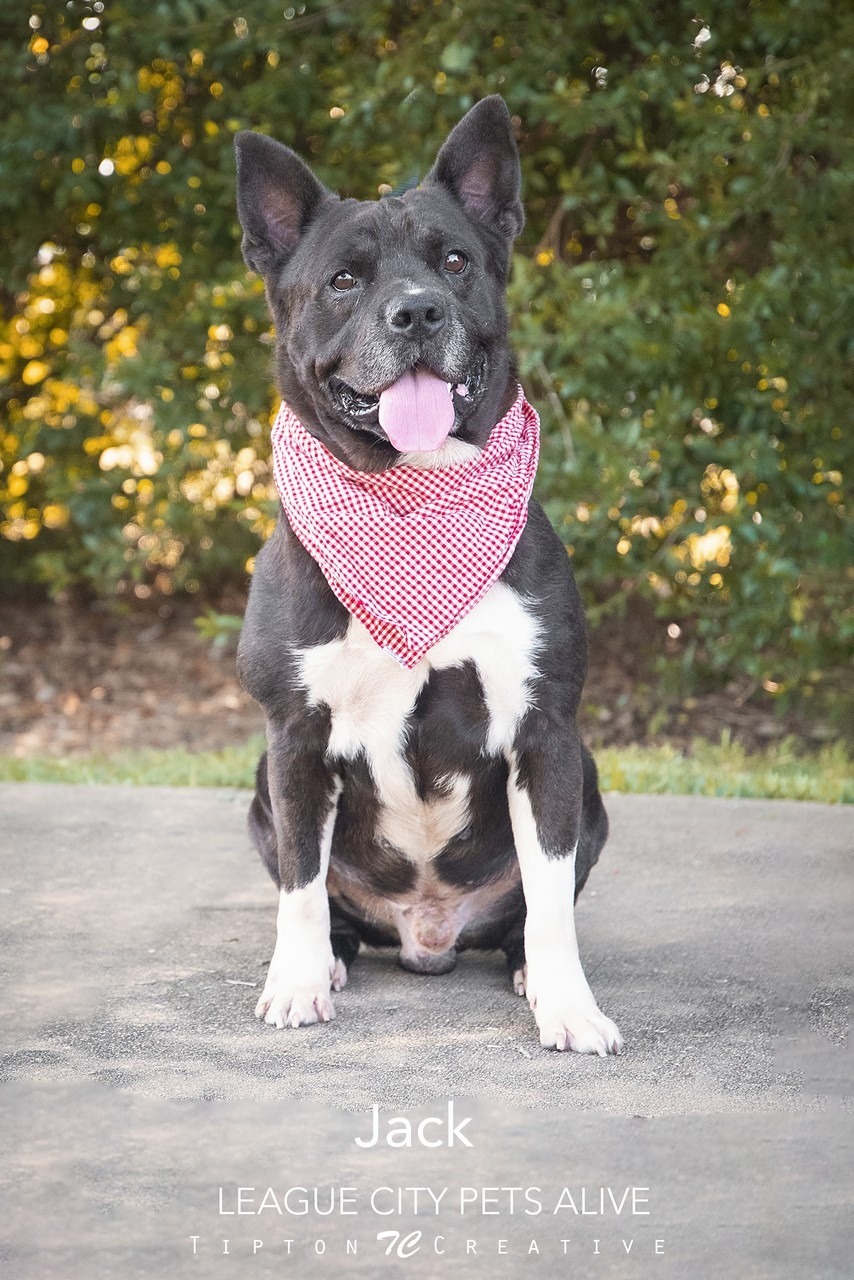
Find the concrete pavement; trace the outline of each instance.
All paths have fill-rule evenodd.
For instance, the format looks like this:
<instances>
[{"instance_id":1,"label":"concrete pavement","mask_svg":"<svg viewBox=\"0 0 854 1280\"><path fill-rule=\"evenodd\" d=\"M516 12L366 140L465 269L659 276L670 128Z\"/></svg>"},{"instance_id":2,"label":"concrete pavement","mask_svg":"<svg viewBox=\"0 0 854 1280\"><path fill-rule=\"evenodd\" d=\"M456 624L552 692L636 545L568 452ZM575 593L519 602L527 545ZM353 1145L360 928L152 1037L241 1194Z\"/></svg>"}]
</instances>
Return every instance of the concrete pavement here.
<instances>
[{"instance_id":1,"label":"concrete pavement","mask_svg":"<svg viewBox=\"0 0 854 1280\"><path fill-rule=\"evenodd\" d=\"M850 1275L854 1102L851 1039L852 810L776 802L611 796L612 838L578 908L582 952L593 988L626 1037L626 1053L607 1062L540 1050L528 1006L510 993L500 955L466 955L447 977L421 978L398 969L389 954L361 955L331 1026L276 1033L251 1017L274 937L275 893L244 833L245 793L214 791L29 785L1 787L2 1119L0 1269L13 1280L174 1280L178 1277L308 1276L535 1277L732 1280L842 1280ZM471 1147L361 1150L354 1142L370 1133L370 1106L417 1121L443 1111L449 1098L470 1122ZM230 1214L239 1185L256 1205L267 1188L320 1187L320 1207L307 1213ZM321 1213L331 1189L353 1188L353 1214ZM636 1216L614 1209L627 1187L645 1188L646 1210ZM614 1193L604 1213L579 1212L586 1187L591 1199ZM534 1188L533 1198L510 1203L509 1187ZM444 1196L435 1212L426 1191L413 1206L413 1186Z\"/></svg>"},{"instance_id":2,"label":"concrete pavement","mask_svg":"<svg viewBox=\"0 0 854 1280\"><path fill-rule=\"evenodd\" d=\"M251 1016L274 941L276 894L245 834L246 796L240 792L147 788L11 785L0 788L5 847L0 898L6 916L3 1071L7 1078L46 1081L98 1080L139 1094L168 1098L333 1098L343 1108L417 1105L443 1095L481 1096L523 1107L561 1107L632 1115L794 1110L813 1105L816 1094L840 1100L853 1075L845 1047L851 998L852 810L819 805L681 797L610 796L612 837L579 902L578 925L585 968L601 1005L619 1023L628 1047L620 1058L603 1061L541 1050L527 1002L511 995L499 955L464 953L454 973L429 979L399 970L391 953L362 953L337 1001L338 1018L328 1026L276 1033Z\"/></svg>"}]
</instances>

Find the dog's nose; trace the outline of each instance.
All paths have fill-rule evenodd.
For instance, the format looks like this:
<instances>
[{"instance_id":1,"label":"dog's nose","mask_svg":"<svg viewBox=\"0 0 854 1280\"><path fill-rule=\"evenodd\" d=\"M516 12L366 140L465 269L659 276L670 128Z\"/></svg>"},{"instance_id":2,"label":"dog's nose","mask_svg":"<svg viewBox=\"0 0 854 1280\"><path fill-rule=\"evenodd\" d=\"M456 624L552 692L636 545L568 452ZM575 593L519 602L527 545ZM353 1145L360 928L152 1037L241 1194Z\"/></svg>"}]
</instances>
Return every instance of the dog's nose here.
<instances>
[{"instance_id":1,"label":"dog's nose","mask_svg":"<svg viewBox=\"0 0 854 1280\"><path fill-rule=\"evenodd\" d=\"M386 306L385 316L388 327L396 336L415 337L430 337L441 329L447 321L444 302L440 295L425 291L406 295L391 302Z\"/></svg>"}]
</instances>

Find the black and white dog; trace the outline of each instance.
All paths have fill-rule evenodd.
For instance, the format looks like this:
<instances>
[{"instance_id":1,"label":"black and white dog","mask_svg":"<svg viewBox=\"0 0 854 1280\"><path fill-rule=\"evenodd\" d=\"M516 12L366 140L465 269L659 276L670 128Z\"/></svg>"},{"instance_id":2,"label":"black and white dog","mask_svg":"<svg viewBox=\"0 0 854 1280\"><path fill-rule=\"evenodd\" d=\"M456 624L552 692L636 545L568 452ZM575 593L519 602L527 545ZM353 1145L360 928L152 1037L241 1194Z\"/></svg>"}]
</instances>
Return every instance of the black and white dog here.
<instances>
[{"instance_id":1,"label":"black and white dog","mask_svg":"<svg viewBox=\"0 0 854 1280\"><path fill-rule=\"evenodd\" d=\"M276 947L255 1014L279 1029L327 1021L361 943L399 947L400 964L419 973L446 973L463 947L504 949L514 990L529 999L544 1046L605 1055L621 1049L619 1029L598 1008L579 961L573 904L605 842L608 827L593 759L578 737L575 718L586 669L585 623L568 556L537 503L530 501L525 528L505 569L479 602L412 666L401 665L342 604L284 513L258 558L239 650L240 680L266 712L268 749L259 763L250 830L279 893ZM478 103L451 132L424 183L401 196L366 202L336 197L291 150L257 133L238 134L238 201L246 263L263 277L277 332L276 369L279 390L304 429L347 469L385 474L395 467L461 469L480 452L519 392L508 347L504 295L512 242L523 226L518 156L505 103L493 96ZM381 422L380 401L386 390L416 376L446 384L450 431L437 448L396 448Z\"/></svg>"}]
</instances>

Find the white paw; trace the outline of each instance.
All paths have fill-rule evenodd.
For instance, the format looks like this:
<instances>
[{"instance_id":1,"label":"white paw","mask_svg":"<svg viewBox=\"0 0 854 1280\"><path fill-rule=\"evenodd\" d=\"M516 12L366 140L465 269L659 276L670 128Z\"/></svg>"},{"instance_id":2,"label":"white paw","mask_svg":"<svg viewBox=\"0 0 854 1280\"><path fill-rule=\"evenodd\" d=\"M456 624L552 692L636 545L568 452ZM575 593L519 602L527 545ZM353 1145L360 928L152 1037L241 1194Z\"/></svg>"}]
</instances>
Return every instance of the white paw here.
<instances>
[{"instance_id":1,"label":"white paw","mask_svg":"<svg viewBox=\"0 0 854 1280\"><path fill-rule=\"evenodd\" d=\"M527 976L527 966L524 965L513 972L511 981L514 993L519 996L525 996L526 992Z\"/></svg>"},{"instance_id":2,"label":"white paw","mask_svg":"<svg viewBox=\"0 0 854 1280\"><path fill-rule=\"evenodd\" d=\"M344 963L340 958L336 958L333 966L331 978L331 984L332 990L337 992L342 990L346 985L348 977L348 972Z\"/></svg>"},{"instance_id":3,"label":"white paw","mask_svg":"<svg viewBox=\"0 0 854 1280\"><path fill-rule=\"evenodd\" d=\"M595 1054L601 1057L619 1053L623 1046L622 1037L615 1023L600 1011L584 978L575 983L557 980L553 972L538 982L532 977L530 966L526 966L525 980L528 998L540 1032L540 1042L544 1047L587 1054Z\"/></svg>"},{"instance_id":4,"label":"white paw","mask_svg":"<svg viewBox=\"0 0 854 1280\"><path fill-rule=\"evenodd\" d=\"M338 981L335 990L340 990L346 980L346 969L341 976L337 962L331 962L318 974L312 977L298 966L279 967L273 960L269 969L264 989L255 1009L255 1016L263 1019L266 1024L280 1029L329 1022L336 1016L331 996L331 987Z\"/></svg>"},{"instance_id":5,"label":"white paw","mask_svg":"<svg viewBox=\"0 0 854 1280\"><path fill-rule=\"evenodd\" d=\"M595 1006L591 1008L578 1009L537 1005L534 1010L542 1046L563 1051L570 1050L578 1053L595 1054L601 1057L619 1053L623 1046L623 1040L617 1026Z\"/></svg>"}]
</instances>

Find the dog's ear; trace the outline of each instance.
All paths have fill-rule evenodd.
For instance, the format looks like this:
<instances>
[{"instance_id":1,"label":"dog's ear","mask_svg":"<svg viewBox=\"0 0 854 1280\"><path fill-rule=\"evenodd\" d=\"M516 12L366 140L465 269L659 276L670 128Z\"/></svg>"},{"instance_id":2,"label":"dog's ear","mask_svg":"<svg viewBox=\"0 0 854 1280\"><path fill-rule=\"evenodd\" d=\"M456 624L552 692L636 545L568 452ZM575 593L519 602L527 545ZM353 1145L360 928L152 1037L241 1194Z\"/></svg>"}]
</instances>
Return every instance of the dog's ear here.
<instances>
[{"instance_id":1,"label":"dog's ear","mask_svg":"<svg viewBox=\"0 0 854 1280\"><path fill-rule=\"evenodd\" d=\"M518 235L524 224L524 213L520 198L521 177L518 153L506 104L499 95L493 95L478 102L454 128L439 151L435 164L425 180L425 184L437 184L447 187L472 218L499 231L512 240Z\"/></svg>"},{"instance_id":2,"label":"dog's ear","mask_svg":"<svg viewBox=\"0 0 854 1280\"><path fill-rule=\"evenodd\" d=\"M238 215L243 229L242 252L248 267L264 276L283 263L296 247L305 229L324 202L336 198L319 181L301 159L287 147L264 135L242 130L235 135L237 167L237 197Z\"/></svg>"}]
</instances>

